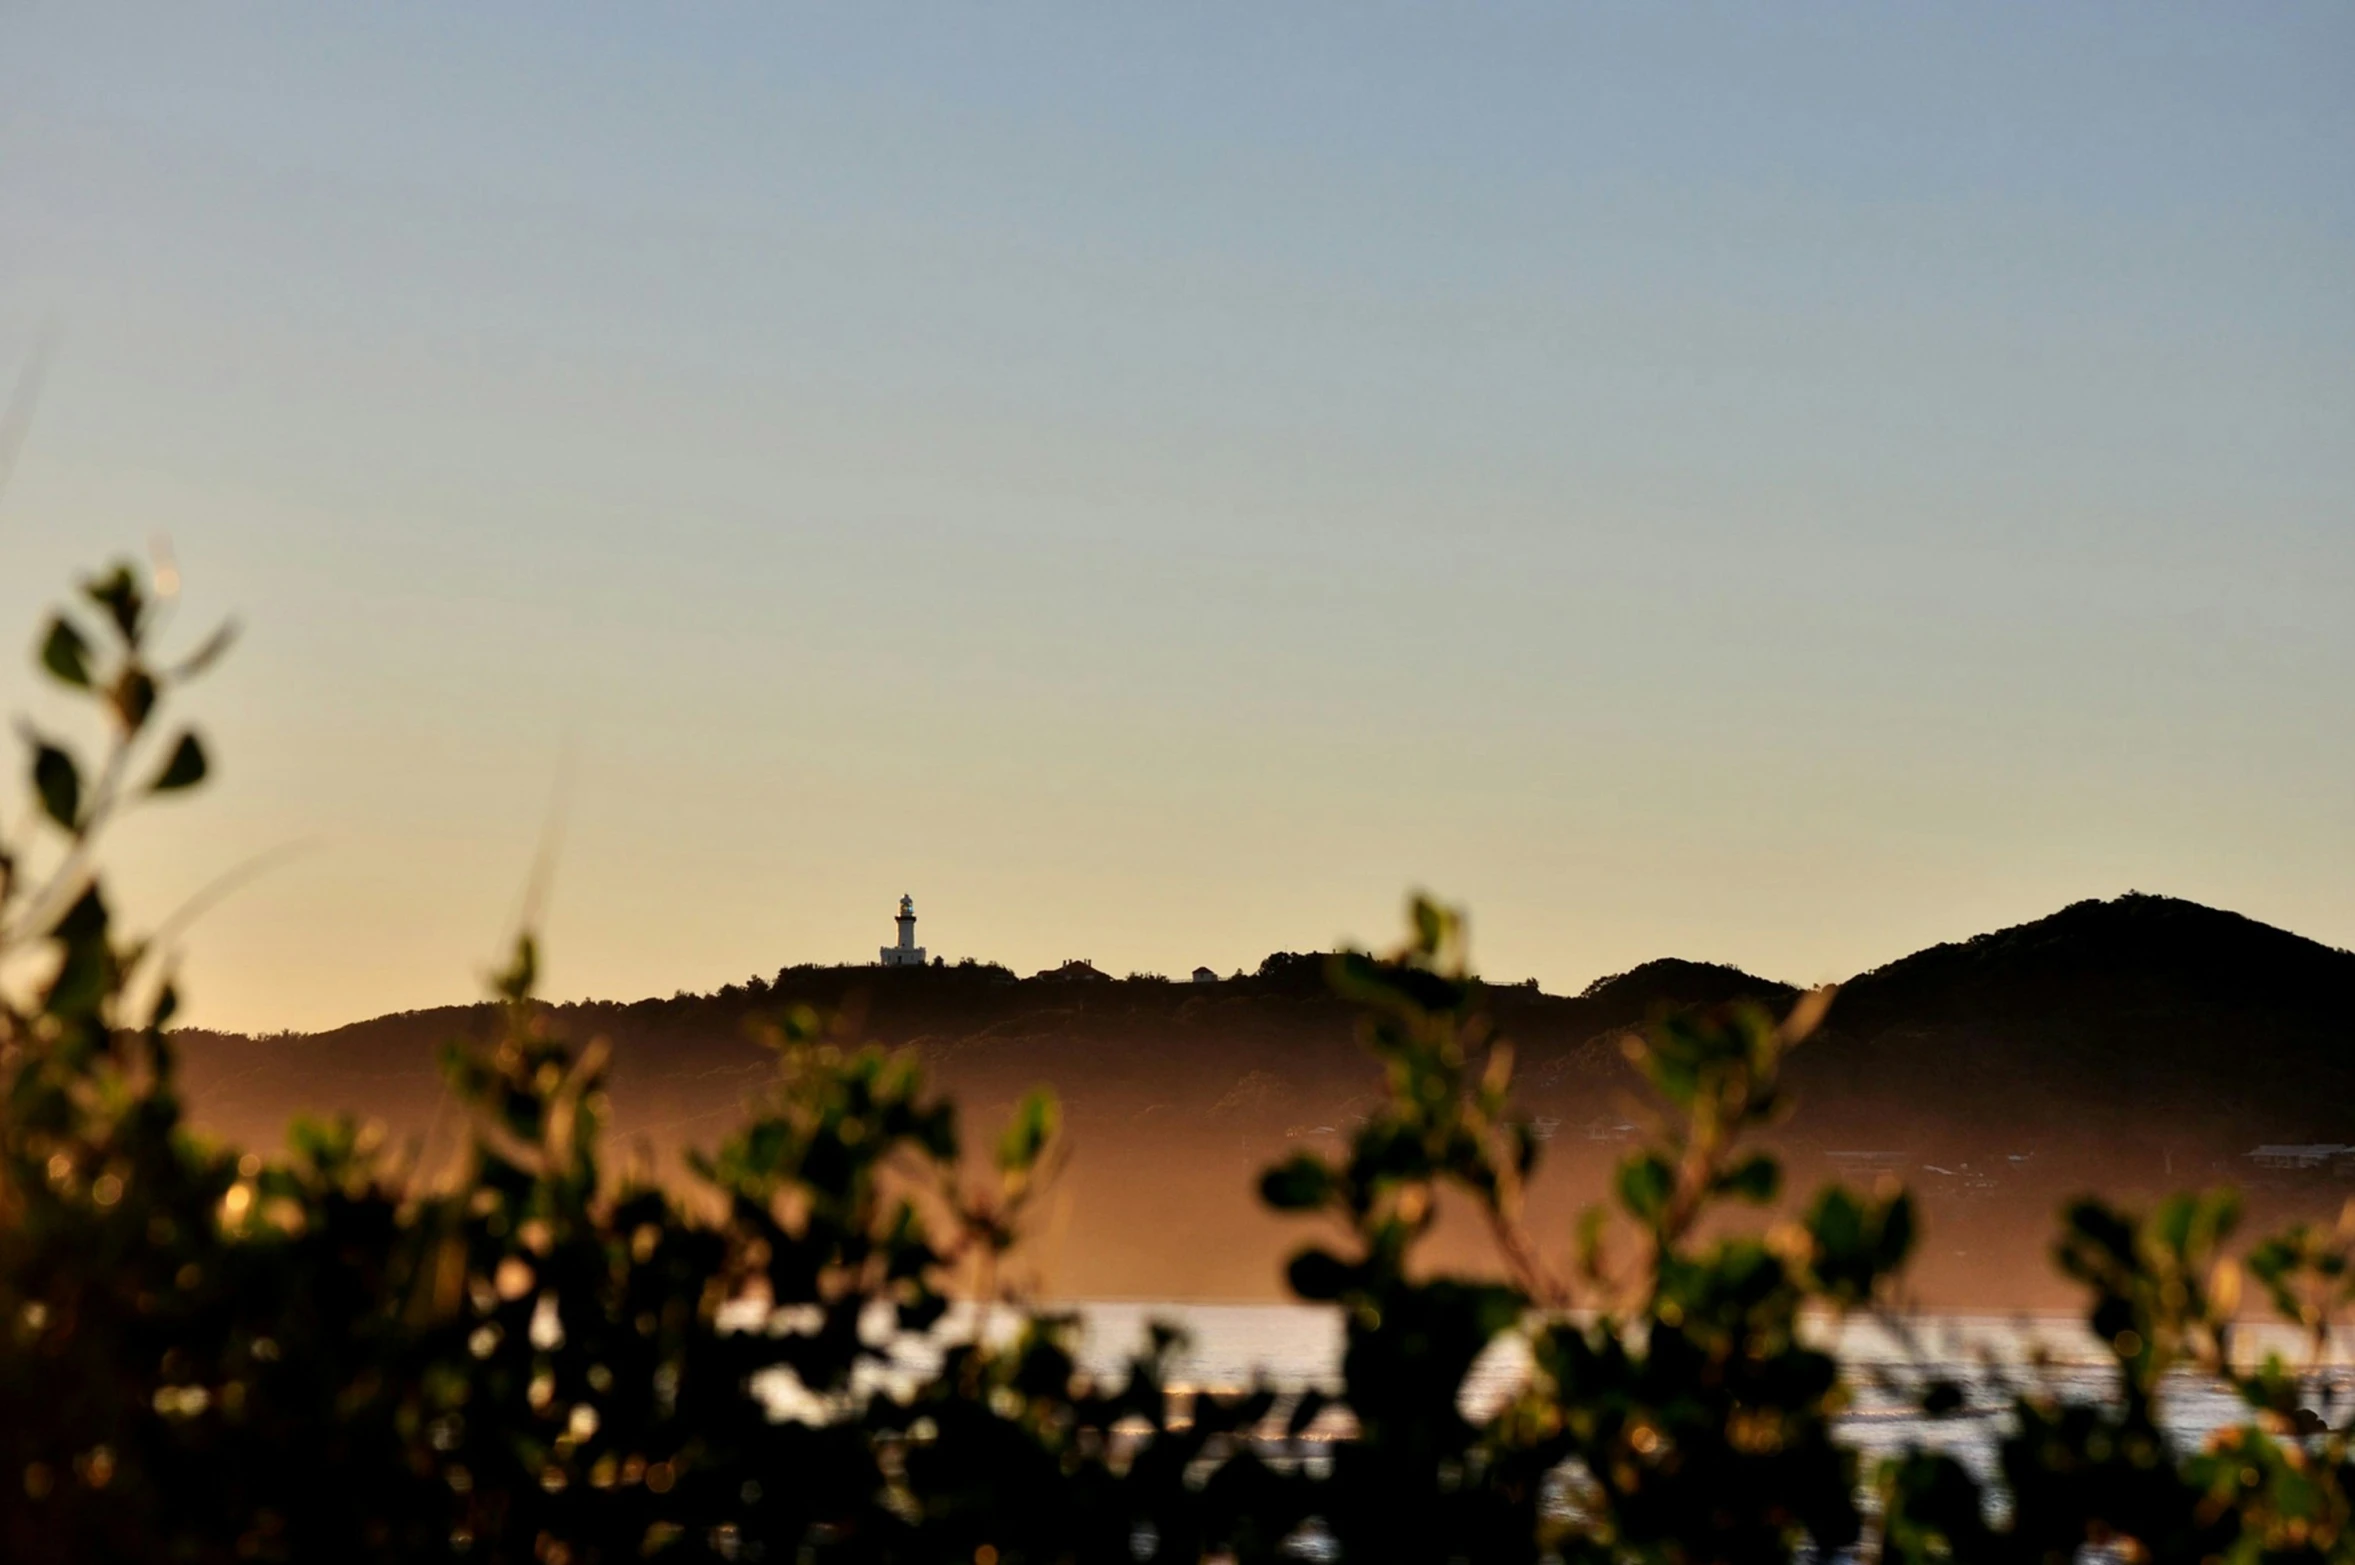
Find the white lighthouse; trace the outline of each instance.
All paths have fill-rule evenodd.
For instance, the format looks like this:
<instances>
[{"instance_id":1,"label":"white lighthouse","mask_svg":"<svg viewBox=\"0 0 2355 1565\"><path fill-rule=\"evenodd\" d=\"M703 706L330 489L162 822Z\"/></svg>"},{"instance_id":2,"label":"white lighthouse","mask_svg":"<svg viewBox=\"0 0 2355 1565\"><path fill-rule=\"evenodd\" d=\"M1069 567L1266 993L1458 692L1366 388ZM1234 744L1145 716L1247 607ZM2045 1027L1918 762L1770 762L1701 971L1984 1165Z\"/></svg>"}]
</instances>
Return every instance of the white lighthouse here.
<instances>
[{"instance_id":1,"label":"white lighthouse","mask_svg":"<svg viewBox=\"0 0 2355 1565\"><path fill-rule=\"evenodd\" d=\"M897 917L897 939L895 945L882 947L880 951L880 964L887 967L911 966L920 967L926 963L926 951L916 944L916 917L911 896L903 895Z\"/></svg>"}]
</instances>

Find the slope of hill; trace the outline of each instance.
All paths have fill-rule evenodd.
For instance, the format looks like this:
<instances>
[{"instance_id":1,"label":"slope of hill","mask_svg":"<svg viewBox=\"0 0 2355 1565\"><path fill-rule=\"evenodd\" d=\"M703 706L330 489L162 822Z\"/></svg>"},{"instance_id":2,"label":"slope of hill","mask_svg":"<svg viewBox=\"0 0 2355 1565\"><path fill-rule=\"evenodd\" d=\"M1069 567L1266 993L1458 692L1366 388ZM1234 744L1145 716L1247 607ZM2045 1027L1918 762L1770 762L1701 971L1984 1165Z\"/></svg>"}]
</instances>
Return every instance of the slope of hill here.
<instances>
[{"instance_id":1,"label":"slope of hill","mask_svg":"<svg viewBox=\"0 0 2355 1565\"><path fill-rule=\"evenodd\" d=\"M2035 922L1917 952L1845 985L1825 1039L1805 1057L1802 1080L1820 1095L1911 1105L1935 1100L1946 1113L2084 1125L2102 1134L2207 1128L2225 1140L2355 1141L2355 956L2240 916L2157 895L2129 894L2114 900L2081 902Z\"/></svg>"},{"instance_id":2,"label":"slope of hill","mask_svg":"<svg viewBox=\"0 0 2355 1565\"><path fill-rule=\"evenodd\" d=\"M2132 894L1904 958L1857 978L1835 1003L1830 1027L1793 1061L1801 1108L1780 1134L1796 1190L1830 1177L1900 1173L1924 1192L1939 1233L1922 1275L1933 1296L2023 1303L1982 1259L2041 1233L2054 1199L2086 1184L2139 1191L2253 1172L2242 1154L2257 1141L2355 1141L2355 955L2196 904ZM553 1025L613 1044L616 1131L660 1168L723 1131L771 1070L759 1027L797 1004L837 1015L843 1035L914 1048L983 1131L1025 1090L1046 1081L1063 1095L1075 1156L1036 1261L1060 1292L1202 1296L1267 1294L1296 1233L1256 1212L1252 1175L1295 1144L1340 1137L1377 1085L1348 1008L1325 991L1320 957L1277 953L1255 975L1203 985L1148 979L1017 978L999 967L795 968L711 995L552 1007ZM1525 1108L1551 1144L1533 1206L1547 1222L1598 1195L1638 1116L1617 1035L1668 1009L1746 999L1781 1008L1796 991L1729 967L1663 958L1560 997L1523 984L1488 988L1488 1007L1518 1049ZM461 1126L442 1102L432 1057L439 1041L494 1025L490 1009L474 1005L383 1017L315 1036L256 1039L183 1032L191 1100L201 1123L242 1140L271 1140L296 1108L344 1108L421 1140L426 1167L456 1152ZM2342 1191L2324 1175L2291 1175L2261 1198L2334 1208Z\"/></svg>"}]
</instances>

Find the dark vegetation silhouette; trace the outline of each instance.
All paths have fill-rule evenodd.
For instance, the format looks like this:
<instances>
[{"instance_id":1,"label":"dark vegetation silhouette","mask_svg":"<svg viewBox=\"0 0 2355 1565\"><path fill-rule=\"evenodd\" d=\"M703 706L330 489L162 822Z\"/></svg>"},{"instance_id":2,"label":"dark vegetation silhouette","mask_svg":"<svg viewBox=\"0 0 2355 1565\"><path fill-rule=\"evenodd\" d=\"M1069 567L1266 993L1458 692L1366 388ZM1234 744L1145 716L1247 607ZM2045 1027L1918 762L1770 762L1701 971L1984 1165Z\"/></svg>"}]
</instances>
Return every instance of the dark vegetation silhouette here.
<instances>
[{"instance_id":1,"label":"dark vegetation silhouette","mask_svg":"<svg viewBox=\"0 0 2355 1565\"><path fill-rule=\"evenodd\" d=\"M1749 1561L1857 1550L1902 1561L2333 1558L2349 1552L2347 1442L2315 1424L2306 1377L2274 1358L2250 1369L2232 1351L2243 1277L2320 1348L2350 1286L2345 1235L2301 1228L2235 1251L2232 1195L2173 1196L2142 1217L2083 1200L2065 1211L2056 1254L2112 1359L2110 1394L2073 1399L2033 1384L2011 1397L1994 1486L1933 1450L1867 1461L1840 1438L1851 1390L1806 1315L1894 1309L1916 1229L1909 1195L1829 1186L1777 1222L1739 1220L1782 1199L1782 1167L1755 1139L1789 1109L1786 1055L1822 1023L1827 994L1717 1003L1661 1018L1629 1052L1659 1109L1561 1262L1531 1229L1526 1197L1545 1143L1517 1103L1501 991L1472 981L1460 919L1421 900L1397 952L1320 960L1317 973L1356 1013L1383 1085L1351 1132L1268 1167L1261 1197L1319 1232L1288 1267L1297 1294L1337 1308L1347 1337L1340 1391L1189 1391L1170 1385L1177 1340L1157 1330L1109 1383L1080 1374L1070 1321L1010 1298L1004 1263L1061 1154L1055 1101L1022 1099L977 1172L955 1113L904 1052L847 1046L808 1003L769 994L769 1083L751 1112L696 1163L692 1198L608 1161L610 1055L532 998L537 954L527 934L496 983L497 1031L451 1043L443 1067L471 1128L464 1165L441 1177L347 1119L299 1122L274 1156L207 1140L185 1120L165 946L117 928L95 866L99 835L124 808L203 780L202 742L160 724L165 703L222 645L162 663L156 599L128 568L95 580L41 642L47 671L92 701L109 736L95 767L33 736L34 815L13 825L0 860L0 1184L0 1558L25 1562L704 1559L973 1561L1263 1559ZM2195 1451L2177 1448L2158 1415L2187 1374L2230 1389L2247 1418ZM1494 1252L1478 1273L1426 1264L1442 1202L1469 1212ZM1522 1346L1528 1372L1493 1406L1462 1395L1473 1362L1503 1342ZM1958 1412L1964 1388L1924 1376L1905 1386L1928 1419ZM1003 1303L1008 1331L980 1331L957 1303Z\"/></svg>"}]
</instances>

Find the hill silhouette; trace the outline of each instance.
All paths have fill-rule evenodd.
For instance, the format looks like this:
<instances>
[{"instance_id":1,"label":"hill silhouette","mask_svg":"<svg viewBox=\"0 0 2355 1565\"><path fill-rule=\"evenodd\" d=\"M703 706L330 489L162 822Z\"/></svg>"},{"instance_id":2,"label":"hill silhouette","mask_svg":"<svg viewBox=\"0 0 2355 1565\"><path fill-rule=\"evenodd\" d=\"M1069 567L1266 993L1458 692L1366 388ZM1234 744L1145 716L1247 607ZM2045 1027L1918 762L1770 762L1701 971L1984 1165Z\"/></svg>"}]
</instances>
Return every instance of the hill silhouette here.
<instances>
[{"instance_id":1,"label":"hill silhouette","mask_svg":"<svg viewBox=\"0 0 2355 1565\"><path fill-rule=\"evenodd\" d=\"M1940 1231L1920 1274L1930 1295L2020 1303L1972 1262L2043 1228L2055 1199L2080 1187L2152 1190L2211 1177L2256 1178L2260 1202L2334 1209L2343 1192L2332 1174L2258 1172L2243 1155L2258 1142L2355 1142L2355 956L2236 915L2165 897L2132 894L1900 958L1845 985L1824 1032L1793 1057L1799 1111L1779 1132L1796 1187L1889 1171L1917 1184ZM905 969L799 966L706 995L552 1006L552 1024L613 1044L615 1127L661 1170L729 1123L772 1068L757 1031L797 1005L836 1014L844 1035L914 1049L983 1129L1033 1085L1050 1082L1063 1097L1075 1153L1059 1214L1038 1244L1041 1278L1064 1293L1265 1295L1295 1234L1257 1211L1248 1194L1256 1168L1298 1145L1338 1137L1369 1099L1375 1080L1348 1007L1326 991L1320 954L1274 953L1254 973L1212 983L1024 978L988 963ZM1637 1112L1619 1038L1663 1012L1746 999L1785 1008L1797 990L1729 966L1666 958L1562 996L1526 984L1489 986L1486 1004L1518 1051L1522 1101L1550 1147L1536 1201L1568 1212L1600 1188ZM448 1037L488 1033L488 1008L457 1006L386 1016L316 1035L260 1038L182 1031L191 1101L200 1122L245 1140L272 1140L295 1109L344 1107L420 1140L428 1168L455 1151L460 1125L442 1106L433 1052Z\"/></svg>"},{"instance_id":2,"label":"hill silhouette","mask_svg":"<svg viewBox=\"0 0 2355 1565\"><path fill-rule=\"evenodd\" d=\"M1825 1036L1802 1057L1801 1081L1829 1098L1917 1104L1933 1097L1953 1113L1996 1114L2015 1124L2074 1123L2110 1134L2155 1128L2280 1141L2355 1141L2355 1115L2346 1090L2355 1084L2355 956L2239 915L2177 899L2131 892L2114 900L2080 902L2034 922L1923 950L1862 975L1843 988Z\"/></svg>"}]
</instances>

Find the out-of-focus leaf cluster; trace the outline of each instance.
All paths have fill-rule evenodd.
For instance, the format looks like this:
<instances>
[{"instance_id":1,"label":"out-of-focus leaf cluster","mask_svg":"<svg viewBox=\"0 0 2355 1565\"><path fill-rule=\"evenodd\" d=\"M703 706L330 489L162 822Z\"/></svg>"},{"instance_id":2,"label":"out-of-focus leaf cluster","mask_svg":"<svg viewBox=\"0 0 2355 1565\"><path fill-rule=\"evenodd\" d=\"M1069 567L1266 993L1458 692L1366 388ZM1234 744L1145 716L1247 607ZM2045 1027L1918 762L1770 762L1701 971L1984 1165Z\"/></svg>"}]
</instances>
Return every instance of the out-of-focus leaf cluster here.
<instances>
[{"instance_id":1,"label":"out-of-focus leaf cluster","mask_svg":"<svg viewBox=\"0 0 2355 1565\"><path fill-rule=\"evenodd\" d=\"M1996 1466L2006 1503L1997 1519L1978 1485L1951 1456L1916 1453L1886 1464L1877 1479L1889 1555L1904 1559L2051 1560L2093 1544L2130 1558L2240 1561L2348 1558L2355 1553L2348 1517L2355 1481L2343 1416L2336 1431L2311 1403L2332 1404L2323 1365L2333 1319L2349 1301L2350 1225L2328 1234L2303 1226L2261 1241L2236 1258L2231 1243L2241 1214L2237 1196L2221 1190L2173 1196L2141 1216L2088 1199L2067 1208L2054 1260L2091 1295L2087 1323L2115 1363L2115 1394L2100 1401L2068 1401L2036 1387L2014 1395ZM2254 1274L2278 1312L2310 1334L2303 1369L2270 1352L2252 1365L2233 1346L2246 1274ZM2190 1450L2181 1449L2160 1420L2165 1399L2199 1385L2225 1388L2251 1415Z\"/></svg>"},{"instance_id":2,"label":"out-of-focus leaf cluster","mask_svg":"<svg viewBox=\"0 0 2355 1565\"><path fill-rule=\"evenodd\" d=\"M1951 1456L1916 1450L1869 1467L1839 1435L1852 1396L1822 1323L1895 1305L1916 1222L1903 1191L1831 1188L1795 1205L1753 1135L1785 1111L1781 1061L1822 1016L1823 994L1781 1019L1741 1006L1663 1018L1629 1049L1659 1104L1654 1133L1617 1167L1609 1202L1549 1237L1526 1209L1542 1142L1512 1101L1512 1055L1485 1018L1460 916L1420 899L1398 952L1335 956L1329 977L1359 1003L1385 1091L1339 1151L1300 1154L1265 1172L1263 1198L1326 1229L1289 1264L1294 1291L1338 1310L1345 1343L1338 1388L1180 1389L1181 1338L1162 1327L1107 1381L1081 1371L1076 1321L1013 1303L1000 1268L1059 1158L1055 1100L1025 1099L977 1174L953 1112L906 1057L846 1045L806 1010L775 1017L775 1079L678 1193L606 1160L607 1057L548 1028L528 936L493 982L504 1020L496 1039L450 1046L444 1069L474 1131L460 1167L429 1170L350 1119L299 1122L276 1157L214 1145L189 1130L177 1094L166 955L118 929L96 876L95 844L127 807L205 779L203 741L158 715L228 644L224 631L175 663L154 652L166 607L132 567L98 577L37 642L38 666L94 708L103 746L93 761L30 729L27 808L0 823L0 1557L12 1561L973 1561L1754 1561L1864 1552L1915 1561L2348 1557L2349 1448L2310 1408L2309 1374L2234 1354L2233 1325L2256 1294L2322 1347L2355 1288L2349 1233L2300 1228L2236 1251L2230 1195L2180 1196L2141 1218L2086 1200L2068 1210L2056 1252L2118 1368L2114 1395L2070 1402L2032 1385L2010 1396L1993 1489ZM2250 1417L2196 1450L2179 1450L2159 1414L2187 1376L2230 1387ZM1422 1248L1446 1211L1486 1227L1497 1264L1474 1275L1433 1271ZM1916 1387L1924 1418L1962 1410L1961 1388L1933 1377Z\"/></svg>"},{"instance_id":3,"label":"out-of-focus leaf cluster","mask_svg":"<svg viewBox=\"0 0 2355 1565\"><path fill-rule=\"evenodd\" d=\"M1538 1146L1509 1108L1510 1056L1481 1019L1458 916L1418 902L1412 942L1387 962L1340 957L1336 980L1368 1001L1368 1038L1389 1069L1390 1095L1338 1159L1305 1154L1269 1173L1262 1190L1273 1205L1325 1213L1344 1234L1340 1246L1306 1249L1291 1267L1296 1290L1343 1305L1348 1336L1345 1400L1359 1432L1336 1449L1317 1509L1349 1557L1449 1558L1761 1558L1854 1544L1862 1533L1857 1460L1834 1440L1833 1420L1844 1405L1838 1365L1801 1331L1803 1309L1865 1305L1880 1297L1911 1246L1908 1202L1827 1191L1800 1220L1764 1236L1698 1237L1703 1217L1720 1202L1772 1203L1781 1189L1773 1161L1740 1148L1742 1135L1780 1112L1780 1056L1819 1007L1811 1003L1791 1025L1742 1007L1668 1019L1629 1048L1663 1104L1659 1133L1618 1167L1615 1215L1597 1207L1582 1219L1572 1276L1554 1276L1528 1227L1521 1194ZM1409 1263L1444 1200L1461 1203L1497 1237L1501 1280L1425 1276ZM1523 1347L1530 1369L1521 1387L1494 1409L1466 1409L1462 1388L1473 1363L1509 1339Z\"/></svg>"},{"instance_id":4,"label":"out-of-focus leaf cluster","mask_svg":"<svg viewBox=\"0 0 2355 1565\"><path fill-rule=\"evenodd\" d=\"M118 932L97 882L92 845L128 805L202 781L202 741L156 729L165 698L217 658L225 637L168 666L149 651L159 615L137 572L125 566L89 584L98 630L61 615L38 645L38 663L62 688L97 704L107 748L88 768L60 740L29 734L33 809L0 832L0 1555L11 1562L192 1561L1006 1560L1131 1557L1137 1538L1189 1559L1263 1525L1271 1510L1253 1479L1275 1395L1171 1394L1162 1383L1178 1341L1158 1334L1118 1386L1097 1387L1076 1368L1071 1323L999 1312L998 1265L1057 1158L1058 1109L1043 1092L1019 1105L983 1178L966 1168L957 1118L906 1058L839 1043L806 1011L775 1018L776 1077L742 1123L693 1164L702 1188L680 1195L606 1161L606 1052L554 1034L533 997L538 951L527 935L492 983L504 1016L496 1039L448 1047L444 1074L474 1128L462 1167L434 1171L349 1119L298 1122L276 1158L210 1144L184 1121L167 1024L174 1006L156 948Z\"/></svg>"}]
</instances>

